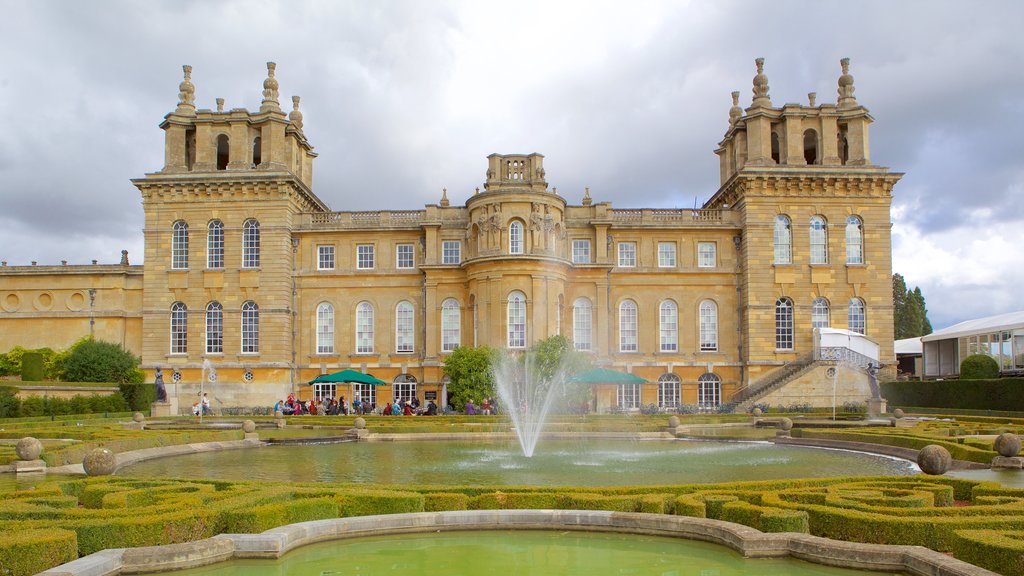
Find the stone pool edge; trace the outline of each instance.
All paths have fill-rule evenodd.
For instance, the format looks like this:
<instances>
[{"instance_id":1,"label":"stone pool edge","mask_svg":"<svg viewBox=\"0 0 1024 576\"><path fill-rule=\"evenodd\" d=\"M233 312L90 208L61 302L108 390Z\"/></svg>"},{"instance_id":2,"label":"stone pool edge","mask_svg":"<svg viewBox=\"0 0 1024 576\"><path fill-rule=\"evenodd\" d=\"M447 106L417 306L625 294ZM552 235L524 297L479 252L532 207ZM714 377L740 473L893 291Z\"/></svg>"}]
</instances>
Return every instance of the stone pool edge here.
<instances>
[{"instance_id":1,"label":"stone pool edge","mask_svg":"<svg viewBox=\"0 0 1024 576\"><path fill-rule=\"evenodd\" d=\"M767 533L742 525L718 520L657 514L570 510L473 510L368 516L312 521L278 527L259 534L224 534L194 542L150 547L104 550L42 572L37 576L99 576L154 573L209 565L235 558L277 558L294 549L314 543L358 537L435 531L532 529L613 532L666 536L703 541L726 546L749 558L793 558L830 566L879 571L896 571L925 576L999 576L990 571L920 546L866 544L841 541L797 533Z\"/></svg>"}]
</instances>

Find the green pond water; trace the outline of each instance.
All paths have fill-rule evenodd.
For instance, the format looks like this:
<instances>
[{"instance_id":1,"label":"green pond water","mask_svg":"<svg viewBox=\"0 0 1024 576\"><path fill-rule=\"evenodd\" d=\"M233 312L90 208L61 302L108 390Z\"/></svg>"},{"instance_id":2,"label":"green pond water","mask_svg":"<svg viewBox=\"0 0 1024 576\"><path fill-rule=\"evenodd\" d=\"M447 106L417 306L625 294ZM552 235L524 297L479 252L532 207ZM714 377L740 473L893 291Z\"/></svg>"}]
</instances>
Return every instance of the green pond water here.
<instances>
[{"instance_id":1,"label":"green pond water","mask_svg":"<svg viewBox=\"0 0 1024 576\"><path fill-rule=\"evenodd\" d=\"M699 483L856 475L910 475L918 471L911 462L867 454L764 443L704 441L542 440L532 458L523 458L518 447L510 442L464 441L423 441L367 442L316 445L276 446L185 455L146 461L120 469L118 474L125 476L312 482L343 482L397 484L431 484L597 486Z\"/></svg>"},{"instance_id":2,"label":"green pond water","mask_svg":"<svg viewBox=\"0 0 1024 576\"><path fill-rule=\"evenodd\" d=\"M792 559L747 559L723 546L674 538L624 534L553 531L478 531L382 536L321 543L300 548L276 560L235 560L204 568L173 572L177 576L298 576L387 575L474 576L482 574L527 575L731 576L746 575L773 576L871 576L885 573L832 568Z\"/></svg>"}]
</instances>

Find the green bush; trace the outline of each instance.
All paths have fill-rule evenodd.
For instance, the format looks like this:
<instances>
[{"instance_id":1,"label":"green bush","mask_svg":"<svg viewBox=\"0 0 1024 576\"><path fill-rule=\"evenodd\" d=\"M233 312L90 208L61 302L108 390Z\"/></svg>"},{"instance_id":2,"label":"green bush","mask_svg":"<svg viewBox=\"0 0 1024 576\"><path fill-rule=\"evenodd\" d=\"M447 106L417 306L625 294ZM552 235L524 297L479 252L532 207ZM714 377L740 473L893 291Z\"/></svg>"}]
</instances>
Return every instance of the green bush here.
<instances>
[{"instance_id":1,"label":"green bush","mask_svg":"<svg viewBox=\"0 0 1024 576\"><path fill-rule=\"evenodd\" d=\"M0 418L15 418L21 416L21 402L16 395L16 390L10 387L0 386Z\"/></svg>"},{"instance_id":2,"label":"green bush","mask_svg":"<svg viewBox=\"0 0 1024 576\"><path fill-rule=\"evenodd\" d=\"M225 533L259 533L277 527L293 523L315 520L334 518L339 517L339 507L337 502L327 498L303 498L229 511L224 513Z\"/></svg>"},{"instance_id":3,"label":"green bush","mask_svg":"<svg viewBox=\"0 0 1024 576\"><path fill-rule=\"evenodd\" d=\"M44 360L42 355L37 352L27 352L22 355L21 370L21 379L31 381L42 380L44 377Z\"/></svg>"},{"instance_id":4,"label":"green bush","mask_svg":"<svg viewBox=\"0 0 1024 576\"><path fill-rule=\"evenodd\" d=\"M36 529L13 532L0 532L0 574L14 576L26 576L38 573L52 567L74 560L78 556L76 535L73 531L55 528L50 529Z\"/></svg>"},{"instance_id":5,"label":"green bush","mask_svg":"<svg viewBox=\"0 0 1024 576\"><path fill-rule=\"evenodd\" d=\"M960 378L973 380L994 379L999 377L1000 370L997 361L993 358L984 354L975 354L967 357L961 362L960 369Z\"/></svg>"},{"instance_id":6,"label":"green bush","mask_svg":"<svg viewBox=\"0 0 1024 576\"><path fill-rule=\"evenodd\" d=\"M124 399L129 409L137 411L149 410L151 405L156 399L156 385L153 383L124 383L119 384L120 394Z\"/></svg>"},{"instance_id":7,"label":"green bush","mask_svg":"<svg viewBox=\"0 0 1024 576\"><path fill-rule=\"evenodd\" d=\"M433 492L423 494L424 502L424 511L428 512L441 511L466 510L468 507L469 498L466 494L445 492Z\"/></svg>"},{"instance_id":8,"label":"green bush","mask_svg":"<svg viewBox=\"0 0 1024 576\"><path fill-rule=\"evenodd\" d=\"M881 384L882 396L887 399L890 407L909 407L1013 411L1024 412L1024 378L1003 378L991 380L973 380L962 378L958 380L889 382Z\"/></svg>"},{"instance_id":9,"label":"green bush","mask_svg":"<svg viewBox=\"0 0 1024 576\"><path fill-rule=\"evenodd\" d=\"M119 384L142 383L144 374L138 368L140 359L125 350L118 344L96 340L87 340L74 345L64 362L64 377L68 380L86 382L110 382Z\"/></svg>"}]
</instances>

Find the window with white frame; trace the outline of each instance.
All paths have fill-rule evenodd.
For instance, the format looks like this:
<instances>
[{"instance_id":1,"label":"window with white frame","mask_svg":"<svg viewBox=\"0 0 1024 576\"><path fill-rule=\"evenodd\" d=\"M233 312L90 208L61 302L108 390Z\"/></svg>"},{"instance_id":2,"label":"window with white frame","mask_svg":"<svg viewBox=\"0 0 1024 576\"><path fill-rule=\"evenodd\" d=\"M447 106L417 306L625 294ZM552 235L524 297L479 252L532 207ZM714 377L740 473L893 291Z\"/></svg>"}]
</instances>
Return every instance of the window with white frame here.
<instances>
[{"instance_id":1,"label":"window with white frame","mask_svg":"<svg viewBox=\"0 0 1024 576\"><path fill-rule=\"evenodd\" d=\"M243 268L258 268L260 265L260 230L258 221L254 219L247 219L243 224L243 260L242 264Z\"/></svg>"},{"instance_id":2,"label":"window with white frame","mask_svg":"<svg viewBox=\"0 0 1024 576\"><path fill-rule=\"evenodd\" d=\"M174 223L172 228L171 269L188 269L189 243L188 224L179 220Z\"/></svg>"},{"instance_id":3,"label":"window with white frame","mask_svg":"<svg viewBox=\"0 0 1024 576\"><path fill-rule=\"evenodd\" d=\"M658 266L662 268L673 268L677 266L676 247L676 242L658 242Z\"/></svg>"},{"instance_id":4,"label":"window with white frame","mask_svg":"<svg viewBox=\"0 0 1024 576\"><path fill-rule=\"evenodd\" d=\"M442 246L442 263L448 265L461 263L461 241L443 241Z\"/></svg>"},{"instance_id":5,"label":"window with white frame","mask_svg":"<svg viewBox=\"0 0 1024 576\"><path fill-rule=\"evenodd\" d=\"M713 268L717 266L717 245L713 242L698 242L698 267L703 268Z\"/></svg>"},{"instance_id":6,"label":"window with white frame","mask_svg":"<svg viewBox=\"0 0 1024 576\"><path fill-rule=\"evenodd\" d=\"M317 306L316 328L317 350L317 354L334 354L334 307L329 303L322 303Z\"/></svg>"},{"instance_id":7,"label":"window with white frame","mask_svg":"<svg viewBox=\"0 0 1024 576\"><path fill-rule=\"evenodd\" d=\"M631 300L624 300L619 307L619 326L620 352L636 352L638 349L638 329L637 306L635 302Z\"/></svg>"},{"instance_id":8,"label":"window with white frame","mask_svg":"<svg viewBox=\"0 0 1024 576\"><path fill-rule=\"evenodd\" d=\"M810 264L828 264L827 235L827 224L824 218L816 215L811 218L809 224L810 260Z\"/></svg>"},{"instance_id":9,"label":"window with white frame","mask_svg":"<svg viewBox=\"0 0 1024 576\"><path fill-rule=\"evenodd\" d=\"M399 269L411 269L415 267L414 244L398 244L396 247L396 267Z\"/></svg>"},{"instance_id":10,"label":"window with white frame","mask_svg":"<svg viewBox=\"0 0 1024 576\"><path fill-rule=\"evenodd\" d=\"M361 244L357 246L357 269L373 269L375 265L374 256L374 245L370 244Z\"/></svg>"},{"instance_id":11,"label":"window with white frame","mask_svg":"<svg viewBox=\"0 0 1024 576\"><path fill-rule=\"evenodd\" d=\"M783 297L777 300L775 307L775 339L776 349L781 350L792 350L794 345L793 333L794 329L793 308L793 302L788 298Z\"/></svg>"},{"instance_id":12,"label":"window with white frame","mask_svg":"<svg viewBox=\"0 0 1024 576\"><path fill-rule=\"evenodd\" d=\"M852 298L849 303L848 320L848 330L862 334L866 334L866 317L865 304L863 300L859 298Z\"/></svg>"},{"instance_id":13,"label":"window with white frame","mask_svg":"<svg viewBox=\"0 0 1024 576\"><path fill-rule=\"evenodd\" d=\"M392 395L395 400L404 400L408 402L415 398L417 393L417 382L416 378L408 374L399 374L393 381L393 391Z\"/></svg>"},{"instance_id":14,"label":"window with white frame","mask_svg":"<svg viewBox=\"0 0 1024 576\"><path fill-rule=\"evenodd\" d=\"M572 262L575 264L587 264L591 263L591 245L589 239L574 239L572 242Z\"/></svg>"},{"instance_id":15,"label":"window with white frame","mask_svg":"<svg viewBox=\"0 0 1024 576\"><path fill-rule=\"evenodd\" d=\"M717 304L713 301L709 300L705 300L701 302L699 309L699 349L703 352L718 351L718 331Z\"/></svg>"},{"instance_id":16,"label":"window with white frame","mask_svg":"<svg viewBox=\"0 0 1024 576\"><path fill-rule=\"evenodd\" d=\"M703 411L712 411L716 410L720 407L721 397L721 381L719 377L713 373L705 373L698 378L698 408Z\"/></svg>"},{"instance_id":17,"label":"window with white frame","mask_svg":"<svg viewBox=\"0 0 1024 576\"><path fill-rule=\"evenodd\" d=\"M515 290L508 296L507 311L507 319L508 333L507 344L509 348L525 348L526 344L526 299L524 294Z\"/></svg>"},{"instance_id":18,"label":"window with white frame","mask_svg":"<svg viewBox=\"0 0 1024 576\"><path fill-rule=\"evenodd\" d=\"M668 300L664 300L659 307L659 316L660 348L660 352L678 352L678 308L675 302Z\"/></svg>"},{"instance_id":19,"label":"window with white frame","mask_svg":"<svg viewBox=\"0 0 1024 576\"><path fill-rule=\"evenodd\" d=\"M640 404L640 384L634 383L625 383L617 385L617 403L619 408L627 410L639 408Z\"/></svg>"},{"instance_id":20,"label":"window with white frame","mask_svg":"<svg viewBox=\"0 0 1024 576\"><path fill-rule=\"evenodd\" d=\"M206 309L205 327L206 353L211 354L216 354L223 353L223 310L222 305L218 302L214 301L209 303Z\"/></svg>"},{"instance_id":21,"label":"window with white frame","mask_svg":"<svg viewBox=\"0 0 1024 576\"><path fill-rule=\"evenodd\" d=\"M667 373L658 378L658 406L664 408L673 408L679 405L681 397L681 379L677 374Z\"/></svg>"},{"instance_id":22,"label":"window with white frame","mask_svg":"<svg viewBox=\"0 0 1024 576\"><path fill-rule=\"evenodd\" d=\"M443 301L441 309L441 322L442 352L450 352L455 350L461 344L461 317L459 304L455 299L449 298Z\"/></svg>"},{"instance_id":23,"label":"window with white frame","mask_svg":"<svg viewBox=\"0 0 1024 576\"><path fill-rule=\"evenodd\" d=\"M368 407L366 409L376 404L376 385L370 384L352 383L352 396L353 402L357 397L363 405Z\"/></svg>"},{"instance_id":24,"label":"window with white frame","mask_svg":"<svg viewBox=\"0 0 1024 576\"><path fill-rule=\"evenodd\" d=\"M241 353L246 354L254 354L259 352L259 309L257 304L252 301L245 301L241 308Z\"/></svg>"},{"instance_id":25,"label":"window with white frame","mask_svg":"<svg viewBox=\"0 0 1024 576\"><path fill-rule=\"evenodd\" d=\"M774 242L774 264L792 264L792 245L791 222L787 216L783 215L778 215L775 220L773 236Z\"/></svg>"},{"instance_id":26,"label":"window with white frame","mask_svg":"<svg viewBox=\"0 0 1024 576\"><path fill-rule=\"evenodd\" d=\"M317 266L318 270L333 270L335 267L335 246L331 245L318 245L318 262Z\"/></svg>"},{"instance_id":27,"label":"window with white frame","mask_svg":"<svg viewBox=\"0 0 1024 576\"><path fill-rule=\"evenodd\" d=\"M573 306L573 336L574 348L579 351L590 351L593 349L592 344L592 332L593 328L592 313L592 306L589 299L581 297L576 299Z\"/></svg>"},{"instance_id":28,"label":"window with white frame","mask_svg":"<svg viewBox=\"0 0 1024 576\"><path fill-rule=\"evenodd\" d=\"M369 302L360 302L356 308L356 354L369 354L374 352L374 308Z\"/></svg>"},{"instance_id":29,"label":"window with white frame","mask_svg":"<svg viewBox=\"0 0 1024 576\"><path fill-rule=\"evenodd\" d=\"M635 242L618 242L618 267L636 267L637 263L637 256L636 251L637 247Z\"/></svg>"},{"instance_id":30,"label":"window with white frame","mask_svg":"<svg viewBox=\"0 0 1024 576\"><path fill-rule=\"evenodd\" d=\"M185 304L181 302L176 302L171 306L170 313L170 354L187 354L187 308Z\"/></svg>"},{"instance_id":31,"label":"window with white frame","mask_svg":"<svg viewBox=\"0 0 1024 576\"><path fill-rule=\"evenodd\" d=\"M852 215L847 218L845 231L846 241L847 264L864 264L863 238L863 222L858 216Z\"/></svg>"},{"instance_id":32,"label":"window with white frame","mask_svg":"<svg viewBox=\"0 0 1024 576\"><path fill-rule=\"evenodd\" d=\"M830 313L828 300L822 297L818 297L813 300L812 305L811 323L813 328L826 328L830 327Z\"/></svg>"},{"instance_id":33,"label":"window with white frame","mask_svg":"<svg viewBox=\"0 0 1024 576\"><path fill-rule=\"evenodd\" d=\"M315 402L319 402L324 399L331 398L336 398L337 390L337 385L333 383L315 383L313 386L313 399Z\"/></svg>"},{"instance_id":34,"label":"window with white frame","mask_svg":"<svg viewBox=\"0 0 1024 576\"><path fill-rule=\"evenodd\" d=\"M518 221L513 221L509 227L509 254L523 254L524 252L523 224Z\"/></svg>"},{"instance_id":35,"label":"window with white frame","mask_svg":"<svg viewBox=\"0 0 1024 576\"><path fill-rule=\"evenodd\" d=\"M213 220L208 224L207 247L207 268L212 269L220 269L224 268L224 233L222 220Z\"/></svg>"},{"instance_id":36,"label":"window with white frame","mask_svg":"<svg viewBox=\"0 0 1024 576\"><path fill-rule=\"evenodd\" d=\"M414 349L414 309L411 303L403 301L396 306L395 319L395 331L396 353L412 353Z\"/></svg>"}]
</instances>

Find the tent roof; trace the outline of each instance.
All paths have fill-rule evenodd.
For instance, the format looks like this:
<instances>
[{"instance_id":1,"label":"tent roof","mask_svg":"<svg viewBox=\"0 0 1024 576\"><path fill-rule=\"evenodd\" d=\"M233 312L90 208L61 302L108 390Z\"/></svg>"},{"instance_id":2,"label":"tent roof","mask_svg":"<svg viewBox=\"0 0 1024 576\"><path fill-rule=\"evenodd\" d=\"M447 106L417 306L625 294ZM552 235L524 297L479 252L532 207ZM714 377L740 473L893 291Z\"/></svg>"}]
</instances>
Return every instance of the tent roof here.
<instances>
[{"instance_id":1,"label":"tent roof","mask_svg":"<svg viewBox=\"0 0 1024 576\"><path fill-rule=\"evenodd\" d=\"M921 337L922 342L927 342L939 340L958 338L962 336L1014 329L1024 328L1024 311L1019 311L965 321L943 329L936 331L931 334Z\"/></svg>"},{"instance_id":2,"label":"tent roof","mask_svg":"<svg viewBox=\"0 0 1024 576\"><path fill-rule=\"evenodd\" d=\"M645 383L645 380L634 375L614 370L603 368L594 368L574 375L570 380L573 382L596 384L601 383L617 384L632 383Z\"/></svg>"},{"instance_id":3,"label":"tent roof","mask_svg":"<svg viewBox=\"0 0 1024 576\"><path fill-rule=\"evenodd\" d=\"M320 383L357 383L379 385L387 384L385 382L376 378L370 374L366 374L349 369L329 374L321 374L309 382L309 384Z\"/></svg>"},{"instance_id":4,"label":"tent roof","mask_svg":"<svg viewBox=\"0 0 1024 576\"><path fill-rule=\"evenodd\" d=\"M923 345L921 341L921 337L916 337L912 338L902 339L894 341L895 354L900 355L898 354L914 355L919 355L923 354Z\"/></svg>"}]
</instances>

